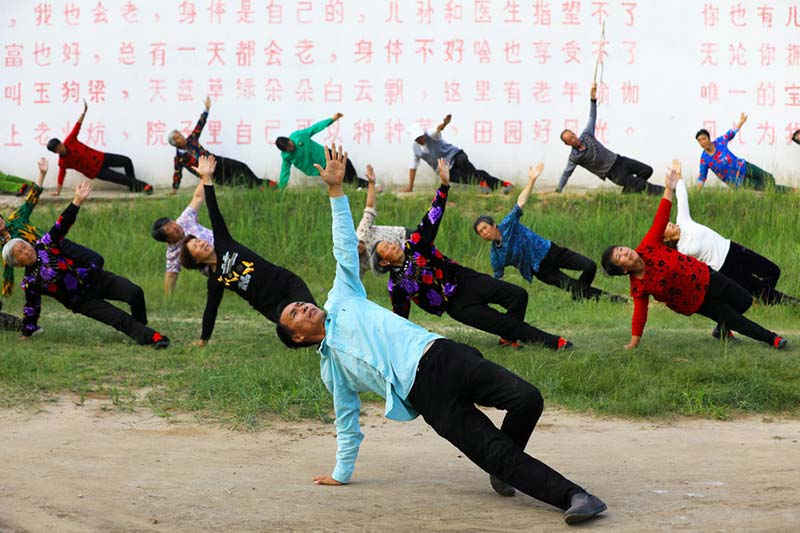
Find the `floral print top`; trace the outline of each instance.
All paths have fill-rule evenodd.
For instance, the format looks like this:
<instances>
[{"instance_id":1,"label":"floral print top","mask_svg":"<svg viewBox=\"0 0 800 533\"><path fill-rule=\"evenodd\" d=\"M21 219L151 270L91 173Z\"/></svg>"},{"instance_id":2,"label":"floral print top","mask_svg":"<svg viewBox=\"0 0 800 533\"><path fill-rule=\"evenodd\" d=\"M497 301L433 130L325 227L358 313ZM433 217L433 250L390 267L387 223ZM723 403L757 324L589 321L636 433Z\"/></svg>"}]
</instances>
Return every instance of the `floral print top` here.
<instances>
[{"instance_id":1,"label":"floral print top","mask_svg":"<svg viewBox=\"0 0 800 533\"><path fill-rule=\"evenodd\" d=\"M36 263L27 268L21 285L25 292L25 303L23 309L23 323L22 336L29 336L38 328L37 324L41 309L41 296L46 295L56 299L69 309L82 302L85 290L92 286L100 269L93 263L82 264L63 254L61 248L67 233L76 220L79 207L70 203L51 229L33 245L36 253Z\"/></svg>"},{"instance_id":2,"label":"floral print top","mask_svg":"<svg viewBox=\"0 0 800 533\"><path fill-rule=\"evenodd\" d=\"M179 189L182 176L182 171L184 167L195 176L200 177L193 169L198 163L199 157L211 155L199 142L199 138L206 123L208 116L208 111L203 111L195 127L192 132L186 139L186 146L183 148L176 148L176 153L174 157L174 168L172 189Z\"/></svg>"},{"instance_id":3,"label":"floral print top","mask_svg":"<svg viewBox=\"0 0 800 533\"><path fill-rule=\"evenodd\" d=\"M410 308L410 301L414 301L420 308L439 317L446 311L448 303L457 290L457 274L461 267L458 263L444 256L436 247L434 243L446 205L449 186L442 185L436 192L432 205L417 228L406 241L404 247L405 257L403 266L391 270L388 286L393 312L408 319Z\"/></svg>"}]
</instances>

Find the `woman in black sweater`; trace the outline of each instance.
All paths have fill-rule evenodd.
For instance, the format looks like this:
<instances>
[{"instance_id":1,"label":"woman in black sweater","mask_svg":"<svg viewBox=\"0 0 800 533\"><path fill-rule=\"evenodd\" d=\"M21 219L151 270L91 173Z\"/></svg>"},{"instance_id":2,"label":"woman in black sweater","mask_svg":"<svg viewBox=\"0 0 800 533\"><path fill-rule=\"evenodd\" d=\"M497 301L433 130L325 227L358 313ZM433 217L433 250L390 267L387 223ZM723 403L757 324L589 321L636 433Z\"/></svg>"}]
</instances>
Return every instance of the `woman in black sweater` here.
<instances>
[{"instance_id":1,"label":"woman in black sweater","mask_svg":"<svg viewBox=\"0 0 800 533\"><path fill-rule=\"evenodd\" d=\"M219 305L222 299L224 289L232 290L247 301L251 306L272 322L277 323L280 315L279 305L295 301L315 302L313 297L304 281L291 271L271 263L238 242L231 236L218 206L212 180L216 162L213 156L202 156L196 169L203 181L207 206L214 236L214 245L189 234L181 244L180 262L184 268L197 269L204 265L209 267L206 308L203 315L201 339L194 344L205 346L212 334Z\"/></svg>"}]
</instances>

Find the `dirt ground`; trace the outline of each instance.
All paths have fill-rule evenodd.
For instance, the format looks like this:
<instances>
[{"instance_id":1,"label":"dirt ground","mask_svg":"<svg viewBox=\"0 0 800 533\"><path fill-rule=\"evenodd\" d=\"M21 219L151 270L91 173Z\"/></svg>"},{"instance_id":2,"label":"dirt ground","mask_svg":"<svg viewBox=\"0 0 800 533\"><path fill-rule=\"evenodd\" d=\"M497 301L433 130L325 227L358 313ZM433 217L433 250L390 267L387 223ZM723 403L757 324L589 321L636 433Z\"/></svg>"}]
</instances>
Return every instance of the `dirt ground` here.
<instances>
[{"instance_id":1,"label":"dirt ground","mask_svg":"<svg viewBox=\"0 0 800 533\"><path fill-rule=\"evenodd\" d=\"M344 487L317 487L311 481L311 475L331 472L335 450L334 427L317 423L274 423L259 433L234 432L189 421L166 421L143 409L132 413L113 413L108 400L87 400L79 406L74 398L65 397L35 413L0 410L0 531L120 531L565 531L561 512L521 494L507 500L494 494L485 475L419 420L405 424L385 420L374 406L361 419L365 436L352 485ZM527 450L604 499L610 510L588 527L606 531L755 531L800 531L800 421L756 417L732 421L685 420L664 424L595 418L547 409ZM498 422L501 413L488 413Z\"/></svg>"}]
</instances>

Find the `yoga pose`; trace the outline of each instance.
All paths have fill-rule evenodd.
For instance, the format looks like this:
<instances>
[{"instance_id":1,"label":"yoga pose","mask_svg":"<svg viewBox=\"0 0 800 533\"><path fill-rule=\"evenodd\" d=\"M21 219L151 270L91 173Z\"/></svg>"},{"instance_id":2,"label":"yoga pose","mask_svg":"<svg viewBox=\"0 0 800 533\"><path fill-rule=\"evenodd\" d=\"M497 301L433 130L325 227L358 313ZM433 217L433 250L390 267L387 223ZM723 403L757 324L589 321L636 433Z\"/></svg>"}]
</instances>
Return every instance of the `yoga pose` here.
<instances>
[{"instance_id":1,"label":"yoga pose","mask_svg":"<svg viewBox=\"0 0 800 533\"><path fill-rule=\"evenodd\" d=\"M473 228L482 239L492 242L490 253L490 260L496 279L502 279L506 266L515 266L523 277L530 283L534 277L545 283L571 292L573 299L591 298L597 300L603 295L609 296L613 301L626 301L621 297L611 295L591 286L596 274L597 266L594 261L542 237L520 223L523 208L526 204L532 189L543 169L543 163L539 163L535 168L529 168L529 179L511 211L498 225L491 216L481 215L474 221ZM581 275L577 280L564 274L561 269L582 271Z\"/></svg>"},{"instance_id":2,"label":"yoga pose","mask_svg":"<svg viewBox=\"0 0 800 533\"><path fill-rule=\"evenodd\" d=\"M181 265L189 270L208 266L207 300L202 322L201 339L193 344L204 347L212 335L218 311L225 289L231 290L243 298L255 309L269 320L277 323L279 314L277 310L278 303L288 299L314 302L306 283L298 276L286 269L271 263L238 242L231 235L218 206L212 179L214 175L216 163L214 156L201 156L195 170L200 176L204 185L206 203L213 230L213 243L191 234L187 235L181 243L180 258Z\"/></svg>"},{"instance_id":3,"label":"yoga pose","mask_svg":"<svg viewBox=\"0 0 800 533\"><path fill-rule=\"evenodd\" d=\"M700 129L696 134L695 138L703 150L700 160L700 166L697 187L702 188L706 181L709 169L724 183L733 188L743 187L761 191L768 189L773 189L779 192L788 192L792 190L789 186L776 185L774 176L759 167L734 155L728 148L728 144L735 136L746 121L748 117L745 113L741 113L740 119L736 127L730 130L724 135L719 137L712 142L708 130Z\"/></svg>"},{"instance_id":4,"label":"yoga pose","mask_svg":"<svg viewBox=\"0 0 800 533\"><path fill-rule=\"evenodd\" d=\"M777 349L786 348L787 340L742 316L752 305L753 299L747 291L724 275L712 269L706 264L667 246L663 242L665 229L668 225L674 190L679 179L678 172L674 169L667 175L665 192L657 210L652 226L636 249L615 245L606 249L602 257L602 266L607 274L613 276L628 275L634 304L631 341L624 348L632 349L638 347L646 321L650 295L677 313L688 315L698 313L715 321L721 338L728 338L731 329L754 339L764 342Z\"/></svg>"},{"instance_id":5,"label":"yoga pose","mask_svg":"<svg viewBox=\"0 0 800 533\"><path fill-rule=\"evenodd\" d=\"M181 268L180 261L180 255L181 243L187 235L192 235L207 242L213 246L214 242L213 232L198 222L198 211L204 201L204 185L201 180L196 187L191 201L176 220L165 217L160 218L155 221L151 230L152 237L157 241L167 243L166 258L166 269L164 281L164 290L166 296L174 291ZM203 275L208 276L208 268L204 266L199 269Z\"/></svg>"},{"instance_id":6,"label":"yoga pose","mask_svg":"<svg viewBox=\"0 0 800 533\"><path fill-rule=\"evenodd\" d=\"M781 274L780 268L767 258L735 242L725 238L712 229L696 222L691 218L686 188L681 178L677 184L675 192L678 207L676 223L668 223L664 235L664 241L668 244L674 244L680 252L693 257L706 264L711 268L726 276L747 290L754 297L759 299L766 305L785 303L798 304L800 300L775 289ZM673 165L680 179L681 169L679 161L675 160Z\"/></svg>"},{"instance_id":7,"label":"yoga pose","mask_svg":"<svg viewBox=\"0 0 800 533\"><path fill-rule=\"evenodd\" d=\"M288 137L278 137L275 142L276 147L281 151L282 163L278 187L283 188L288 184L292 165L308 176L317 176L318 172L315 167L324 163L324 148L311 138L330 126L344 115L337 112L333 117L320 121L306 128L295 131ZM344 178L346 182L355 182L361 188L367 186L367 182L359 177L351 161L347 161L347 166Z\"/></svg>"},{"instance_id":8,"label":"yoga pose","mask_svg":"<svg viewBox=\"0 0 800 533\"><path fill-rule=\"evenodd\" d=\"M4 244L10 240L18 238L34 245L45 233L30 222L30 217L43 191L42 187L49 165L46 158L41 158L38 162L39 175L36 183L32 184L24 203L6 218L0 217L0 244ZM94 264L102 269L104 262L103 256L94 251L64 238L61 247L65 254L80 261ZM3 270L2 296L8 296L12 293L14 282L14 268L3 262L4 272Z\"/></svg>"},{"instance_id":9,"label":"yoga pose","mask_svg":"<svg viewBox=\"0 0 800 533\"><path fill-rule=\"evenodd\" d=\"M132 192L143 192L147 194L152 194L154 189L151 185L137 179L134 172L133 164L130 158L124 155L101 152L85 145L77 139L79 133L89 105L84 101L84 110L70 133L63 142L56 138L50 139L47 144L47 149L51 152L58 154L59 171L57 185L57 190L52 194L56 196L60 195L67 169L75 169L90 179L98 179L126 186ZM124 168L124 175L111 169L113 168Z\"/></svg>"},{"instance_id":10,"label":"yoga pose","mask_svg":"<svg viewBox=\"0 0 800 533\"><path fill-rule=\"evenodd\" d=\"M440 316L445 312L457 321L484 331L499 335L501 346L519 347L518 341L540 343L554 350L571 348L572 344L564 338L541 331L524 321L529 296L525 289L462 266L442 254L434 243L445 210L449 188L449 168L446 160L440 157L438 167L441 184L435 195L432 205L417 228L405 242L402 247L393 242L379 241L372 250L372 261L376 269L390 272L388 287L394 312L405 318L409 316L411 300L426 312ZM502 314L489 305L496 304L508 310Z\"/></svg>"},{"instance_id":11,"label":"yoga pose","mask_svg":"<svg viewBox=\"0 0 800 533\"><path fill-rule=\"evenodd\" d=\"M514 187L510 182L502 181L491 175L487 171L476 168L464 151L460 148L444 141L441 133L450 122L452 117L448 113L432 134L426 131L416 137L412 146L413 153L409 171L409 186L400 192L412 192L415 182L416 172L422 159L436 172L439 158L444 158L449 168L452 181L458 183L473 183L478 184L482 193L490 193L500 187L505 195Z\"/></svg>"},{"instance_id":12,"label":"yoga pose","mask_svg":"<svg viewBox=\"0 0 800 533\"><path fill-rule=\"evenodd\" d=\"M596 94L597 86L594 82L591 87L590 100L590 118L585 128L579 138L572 130L566 129L559 135L563 143L571 147L568 162L560 178L556 191L561 193L577 165L581 166L603 180L608 179L622 187L622 193L639 193L644 191L648 194L659 194L663 193L663 187L647 182L654 170L648 165L610 151L594 136L597 113L597 105Z\"/></svg>"},{"instance_id":13,"label":"yoga pose","mask_svg":"<svg viewBox=\"0 0 800 533\"><path fill-rule=\"evenodd\" d=\"M173 130L168 137L169 144L175 148L173 180L172 186L174 192L179 189L182 178L182 172L184 168L194 175L199 177L195 169L200 157L213 155L200 144L199 138L206 123L211 104L211 99L207 96L204 102L205 108L191 134L187 137L177 130ZM272 180L260 180L245 163L226 157L216 156L217 163L213 178L215 183L222 185L241 185L249 187L256 187L267 185L274 188L275 184Z\"/></svg>"},{"instance_id":14,"label":"yoga pose","mask_svg":"<svg viewBox=\"0 0 800 533\"><path fill-rule=\"evenodd\" d=\"M313 476L316 485L336 486L350 483L363 437L359 426L360 392L370 391L386 399L385 417L399 421L409 421L421 415L436 432L455 446L476 465L490 474L491 486L503 496L514 496L515 489L565 511L564 516L568 524L583 522L606 510L603 502L547 465L525 453L525 448L542 412L543 400L537 388L506 369L484 358L478 350L434 334L370 301L360 279L356 237L348 201L342 187L346 156L340 151L326 155L326 168L318 168L322 179L327 184L333 218L333 252L336 263L335 279L323 311L312 302L300 300L287 303L281 313L277 329L280 339L290 348L318 345L322 380L333 397L337 434L336 464L331 474ZM499 430L475 404L506 410L507 414Z\"/></svg>"},{"instance_id":15,"label":"yoga pose","mask_svg":"<svg viewBox=\"0 0 800 533\"><path fill-rule=\"evenodd\" d=\"M367 165L366 175L368 184L366 203L362 218L356 229L356 233L359 240L358 248L360 264L360 273L362 277L366 271L370 269L370 253L377 242L382 241L393 242L401 246L414 230L399 226L378 226L374 224L378 213L375 208L376 202L376 187L374 170L371 165ZM375 270L376 275L381 271Z\"/></svg>"},{"instance_id":16,"label":"yoga pose","mask_svg":"<svg viewBox=\"0 0 800 533\"><path fill-rule=\"evenodd\" d=\"M25 291L25 302L23 313L22 339L28 339L38 328L42 295L53 297L68 309L109 325L132 338L140 345L151 345L157 348L166 348L169 344L169 339L147 326L147 317L145 299L142 289L127 279L107 271L93 262L84 261L67 253L63 246L66 235L75 221L80 207L91 191L91 185L87 180L77 186L74 199L57 220L53 227L33 245L20 238L12 239L3 246L3 260L12 267L25 267L25 274L22 285ZM117 300L129 303L131 310L130 315L105 300Z\"/></svg>"}]
</instances>

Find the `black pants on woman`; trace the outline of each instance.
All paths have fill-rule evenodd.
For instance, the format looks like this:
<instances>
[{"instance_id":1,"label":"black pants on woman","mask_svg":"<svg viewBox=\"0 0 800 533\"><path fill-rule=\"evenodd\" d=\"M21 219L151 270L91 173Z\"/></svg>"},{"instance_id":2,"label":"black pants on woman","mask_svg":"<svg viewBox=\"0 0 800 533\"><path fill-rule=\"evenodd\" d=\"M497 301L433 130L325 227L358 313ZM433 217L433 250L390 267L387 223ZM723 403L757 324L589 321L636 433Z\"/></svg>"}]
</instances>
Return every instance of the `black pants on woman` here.
<instances>
[{"instance_id":1,"label":"black pants on woman","mask_svg":"<svg viewBox=\"0 0 800 533\"><path fill-rule=\"evenodd\" d=\"M525 453L525 448L543 410L543 399L537 388L501 366L484 359L479 351L469 346L440 338L429 349L420 361L413 386L407 399L437 433L455 446L480 468L530 496L564 510L569 509L571 496L584 490L547 465ZM486 415L477 408L475 404L508 411L499 430Z\"/></svg>"},{"instance_id":2,"label":"black pants on woman","mask_svg":"<svg viewBox=\"0 0 800 533\"><path fill-rule=\"evenodd\" d=\"M538 342L552 349L558 349L559 336L553 335L538 329L525 322L525 314L529 295L525 289L462 266L457 276L458 288L448 304L447 314L458 321L483 331L495 334L508 341ZM507 313L501 313L488 305L495 304L507 309Z\"/></svg>"},{"instance_id":3,"label":"black pants on woman","mask_svg":"<svg viewBox=\"0 0 800 533\"><path fill-rule=\"evenodd\" d=\"M8 314L4 312L0 312L0 331L14 331L18 332L21 331L23 324L23 320L20 318L13 315ZM4 303L0 299L0 311L2 308Z\"/></svg>"},{"instance_id":4,"label":"black pants on woman","mask_svg":"<svg viewBox=\"0 0 800 533\"><path fill-rule=\"evenodd\" d=\"M136 179L132 162L129 157L122 155L109 153L105 153L104 156L102 166L96 178L102 180L107 181L128 187L131 192L141 192L147 183L141 181ZM111 168L124 168L124 174L111 170Z\"/></svg>"},{"instance_id":5,"label":"black pants on woman","mask_svg":"<svg viewBox=\"0 0 800 533\"><path fill-rule=\"evenodd\" d=\"M618 155L617 159L607 174L607 178L616 184L623 187L622 193L624 194L645 192L651 195L662 195L665 187L652 184L647 181L652 175L653 171L652 167L639 161L628 158L624 156Z\"/></svg>"},{"instance_id":6,"label":"black pants on woman","mask_svg":"<svg viewBox=\"0 0 800 533\"><path fill-rule=\"evenodd\" d=\"M709 287L702 305L697 313L714 320L717 324L722 338L726 337L729 330L735 331L754 339L772 345L777 334L767 330L758 324L744 317L743 314L751 307L753 300L751 294L746 290L726 276L709 268L710 275Z\"/></svg>"},{"instance_id":7,"label":"black pants on woman","mask_svg":"<svg viewBox=\"0 0 800 533\"><path fill-rule=\"evenodd\" d=\"M591 286L597 271L597 266L594 261L571 250L559 246L552 242L550 249L542 261L538 272L534 272L534 276L542 282L571 292L574 300L586 298L597 300L606 293ZM581 274L577 280L564 274L561 269L581 271Z\"/></svg>"},{"instance_id":8,"label":"black pants on woman","mask_svg":"<svg viewBox=\"0 0 800 533\"><path fill-rule=\"evenodd\" d=\"M775 290L781 274L780 267L765 257L731 240L729 252L719 272L737 283L747 290L753 297L757 298L767 305L786 303L798 303L797 299Z\"/></svg>"},{"instance_id":9,"label":"black pants on woman","mask_svg":"<svg viewBox=\"0 0 800 533\"><path fill-rule=\"evenodd\" d=\"M215 156L217 163L214 172L213 180L215 184L231 186L243 186L251 188L256 187L266 183L255 175L251 169L246 164L234 159L220 156Z\"/></svg>"},{"instance_id":10,"label":"black pants on woman","mask_svg":"<svg viewBox=\"0 0 800 533\"><path fill-rule=\"evenodd\" d=\"M501 186L501 181L484 170L478 169L472 163L465 152L461 150L454 156L453 163L450 172L450 181L457 183L485 185L494 190Z\"/></svg>"},{"instance_id":11,"label":"black pants on woman","mask_svg":"<svg viewBox=\"0 0 800 533\"><path fill-rule=\"evenodd\" d=\"M154 343L153 336L157 331L146 327L147 321L145 298L142 289L126 278L117 275L103 270L99 275L94 286L87 290L82 301L69 307L73 312L79 313L108 325L130 337L141 345ZM131 310L130 315L105 300L112 300L121 301L129 304Z\"/></svg>"}]
</instances>

